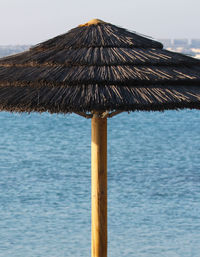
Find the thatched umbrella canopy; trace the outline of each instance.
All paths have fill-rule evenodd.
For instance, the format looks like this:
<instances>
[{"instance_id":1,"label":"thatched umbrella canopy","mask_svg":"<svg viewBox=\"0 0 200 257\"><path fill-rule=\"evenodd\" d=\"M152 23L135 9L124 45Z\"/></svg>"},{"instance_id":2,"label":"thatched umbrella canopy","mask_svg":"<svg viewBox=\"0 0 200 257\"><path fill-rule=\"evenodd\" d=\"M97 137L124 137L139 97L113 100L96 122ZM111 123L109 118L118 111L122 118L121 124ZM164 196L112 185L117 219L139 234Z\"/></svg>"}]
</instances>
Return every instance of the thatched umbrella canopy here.
<instances>
[{"instance_id":1,"label":"thatched umbrella canopy","mask_svg":"<svg viewBox=\"0 0 200 257\"><path fill-rule=\"evenodd\" d=\"M70 113L74 112L88 118L92 118L92 257L105 257L107 250L107 150L107 118L124 111L147 110L157 110L191 108L200 109L200 61L182 54L164 50L162 44L151 39L99 20L93 20L71 30L65 34L61 35L37 45L25 52L0 59L0 110L16 112L33 112Z\"/></svg>"},{"instance_id":2,"label":"thatched umbrella canopy","mask_svg":"<svg viewBox=\"0 0 200 257\"><path fill-rule=\"evenodd\" d=\"M163 44L111 24L96 20L87 24L75 28L64 34L32 47L29 51L0 59L0 110L24 112L39 111L39 112L48 111L54 113L83 112L90 112L94 110L106 111L117 110L127 111L144 110L157 110L186 108L200 108L200 61L182 54L163 50Z\"/></svg>"}]
</instances>

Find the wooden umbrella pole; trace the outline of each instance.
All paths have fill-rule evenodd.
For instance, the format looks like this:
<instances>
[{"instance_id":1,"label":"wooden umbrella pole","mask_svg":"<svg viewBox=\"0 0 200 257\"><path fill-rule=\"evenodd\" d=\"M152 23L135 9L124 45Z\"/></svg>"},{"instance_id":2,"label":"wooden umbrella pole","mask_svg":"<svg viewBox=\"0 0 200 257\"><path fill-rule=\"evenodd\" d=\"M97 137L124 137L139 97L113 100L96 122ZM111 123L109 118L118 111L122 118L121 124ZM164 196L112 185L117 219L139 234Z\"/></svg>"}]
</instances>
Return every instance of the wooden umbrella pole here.
<instances>
[{"instance_id":1,"label":"wooden umbrella pole","mask_svg":"<svg viewBox=\"0 0 200 257\"><path fill-rule=\"evenodd\" d=\"M92 181L92 257L107 257L107 118L101 118L98 114L94 114L92 119L91 126L92 143L91 147Z\"/></svg>"}]
</instances>

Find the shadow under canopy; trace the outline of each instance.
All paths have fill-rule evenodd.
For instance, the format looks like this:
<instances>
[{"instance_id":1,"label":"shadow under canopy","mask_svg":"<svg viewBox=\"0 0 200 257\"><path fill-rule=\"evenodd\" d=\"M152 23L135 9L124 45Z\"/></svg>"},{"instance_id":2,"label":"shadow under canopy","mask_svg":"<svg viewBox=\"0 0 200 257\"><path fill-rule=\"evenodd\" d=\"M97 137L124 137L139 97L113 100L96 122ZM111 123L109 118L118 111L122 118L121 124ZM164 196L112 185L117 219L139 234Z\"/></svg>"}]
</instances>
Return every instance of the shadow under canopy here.
<instances>
[{"instance_id":1,"label":"shadow under canopy","mask_svg":"<svg viewBox=\"0 0 200 257\"><path fill-rule=\"evenodd\" d=\"M92 257L107 257L107 119L124 111L158 111L187 108L194 109L200 109L200 60L178 53L166 51L161 43L109 23L94 19L87 23L79 26L66 33L39 44L22 53L6 57L0 59L0 110L14 112L28 112L75 113L92 120L92 225Z\"/></svg>"}]
</instances>

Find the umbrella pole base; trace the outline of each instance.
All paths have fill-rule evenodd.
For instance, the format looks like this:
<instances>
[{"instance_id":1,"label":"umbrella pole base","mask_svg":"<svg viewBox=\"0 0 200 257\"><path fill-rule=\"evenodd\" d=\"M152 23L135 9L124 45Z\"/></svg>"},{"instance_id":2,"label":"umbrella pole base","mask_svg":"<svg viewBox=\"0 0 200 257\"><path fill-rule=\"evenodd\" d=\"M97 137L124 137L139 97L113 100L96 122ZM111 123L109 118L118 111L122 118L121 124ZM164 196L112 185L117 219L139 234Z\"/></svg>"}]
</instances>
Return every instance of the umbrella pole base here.
<instances>
[{"instance_id":1,"label":"umbrella pole base","mask_svg":"<svg viewBox=\"0 0 200 257\"><path fill-rule=\"evenodd\" d=\"M92 142L91 149L92 183L92 240L92 257L107 257L107 118L102 118L95 114L94 113L92 120L91 126Z\"/></svg>"}]
</instances>

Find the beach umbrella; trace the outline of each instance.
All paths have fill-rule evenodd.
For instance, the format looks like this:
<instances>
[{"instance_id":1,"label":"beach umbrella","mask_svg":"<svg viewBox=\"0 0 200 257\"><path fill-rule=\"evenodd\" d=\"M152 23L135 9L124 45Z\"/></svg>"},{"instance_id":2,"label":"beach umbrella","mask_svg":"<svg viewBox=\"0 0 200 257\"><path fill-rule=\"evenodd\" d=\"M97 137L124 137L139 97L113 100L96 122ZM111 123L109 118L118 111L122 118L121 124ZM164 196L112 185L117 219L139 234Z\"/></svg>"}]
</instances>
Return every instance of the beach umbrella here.
<instances>
[{"instance_id":1,"label":"beach umbrella","mask_svg":"<svg viewBox=\"0 0 200 257\"><path fill-rule=\"evenodd\" d=\"M100 20L94 19L87 23L79 26L62 35L56 37L39 44L22 53L0 59L0 110L14 112L30 112L75 113L92 120L91 141L92 182L92 257L107 257L107 119L125 111L158 111L187 108L200 109L200 60L181 54L164 50L162 44L147 37Z\"/></svg>"}]
</instances>

